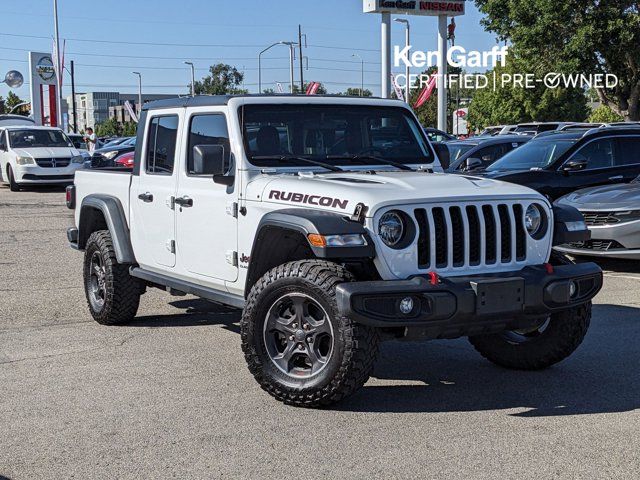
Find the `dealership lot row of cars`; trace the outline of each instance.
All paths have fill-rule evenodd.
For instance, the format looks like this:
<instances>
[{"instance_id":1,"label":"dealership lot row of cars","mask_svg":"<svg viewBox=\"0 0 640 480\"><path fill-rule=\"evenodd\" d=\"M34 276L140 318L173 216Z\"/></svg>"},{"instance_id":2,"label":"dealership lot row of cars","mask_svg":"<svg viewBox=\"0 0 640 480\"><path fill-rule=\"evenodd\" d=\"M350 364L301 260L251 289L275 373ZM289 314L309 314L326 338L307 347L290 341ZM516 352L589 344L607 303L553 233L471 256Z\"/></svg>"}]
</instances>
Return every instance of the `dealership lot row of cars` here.
<instances>
[{"instance_id":1,"label":"dealership lot row of cars","mask_svg":"<svg viewBox=\"0 0 640 480\"><path fill-rule=\"evenodd\" d=\"M550 200L579 208L592 232L592 240L560 247L562 251L576 255L640 259L640 123L610 124L547 122L489 127L478 136L462 140L432 128L425 129L446 172L477 175L525 185L541 192ZM31 120L15 116L3 116L0 120L0 160L2 180L15 192L25 185L45 183L63 185L71 182L77 169L112 167L132 168L137 137L108 138L90 155L81 134L64 134L59 129L35 126Z\"/></svg>"}]
</instances>

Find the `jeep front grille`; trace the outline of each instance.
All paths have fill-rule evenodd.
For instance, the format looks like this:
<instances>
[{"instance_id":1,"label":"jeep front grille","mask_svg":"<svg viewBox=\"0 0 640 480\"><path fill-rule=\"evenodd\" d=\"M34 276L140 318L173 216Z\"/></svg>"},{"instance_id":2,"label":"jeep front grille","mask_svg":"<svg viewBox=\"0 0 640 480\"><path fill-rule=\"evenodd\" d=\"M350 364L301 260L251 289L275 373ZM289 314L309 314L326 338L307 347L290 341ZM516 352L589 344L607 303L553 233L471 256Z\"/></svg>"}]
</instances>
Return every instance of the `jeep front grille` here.
<instances>
[{"instance_id":1,"label":"jeep front grille","mask_svg":"<svg viewBox=\"0 0 640 480\"><path fill-rule=\"evenodd\" d=\"M523 208L522 204L496 203L480 205L453 205L416 208L413 213L418 227L417 252L418 268L422 270L461 268L468 266L495 266L526 261L527 253L527 235L523 222Z\"/></svg>"}]
</instances>

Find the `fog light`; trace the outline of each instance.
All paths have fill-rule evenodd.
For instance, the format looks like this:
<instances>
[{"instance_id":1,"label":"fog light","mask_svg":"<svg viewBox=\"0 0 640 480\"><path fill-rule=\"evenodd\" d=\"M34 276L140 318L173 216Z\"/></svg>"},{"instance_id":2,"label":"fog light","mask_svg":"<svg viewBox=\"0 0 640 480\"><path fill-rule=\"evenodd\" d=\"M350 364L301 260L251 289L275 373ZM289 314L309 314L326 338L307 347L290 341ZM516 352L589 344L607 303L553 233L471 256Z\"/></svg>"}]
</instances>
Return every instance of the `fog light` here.
<instances>
[{"instance_id":1,"label":"fog light","mask_svg":"<svg viewBox=\"0 0 640 480\"><path fill-rule=\"evenodd\" d=\"M412 298L410 297L406 297L402 299L400 303L399 308L401 312L402 313L406 315L410 314L413 310L414 306L414 302Z\"/></svg>"},{"instance_id":2,"label":"fog light","mask_svg":"<svg viewBox=\"0 0 640 480\"><path fill-rule=\"evenodd\" d=\"M577 293L577 286L575 282L574 281L570 281L569 286L569 292L570 298L574 298Z\"/></svg>"}]
</instances>

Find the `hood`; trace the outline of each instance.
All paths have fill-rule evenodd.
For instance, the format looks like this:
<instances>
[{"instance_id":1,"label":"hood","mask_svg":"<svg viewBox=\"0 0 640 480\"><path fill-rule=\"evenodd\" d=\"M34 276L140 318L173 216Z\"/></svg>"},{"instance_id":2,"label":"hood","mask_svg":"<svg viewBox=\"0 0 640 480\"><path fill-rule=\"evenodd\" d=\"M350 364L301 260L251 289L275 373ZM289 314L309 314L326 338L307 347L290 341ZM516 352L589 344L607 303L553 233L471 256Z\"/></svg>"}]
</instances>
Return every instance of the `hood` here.
<instances>
[{"instance_id":1,"label":"hood","mask_svg":"<svg viewBox=\"0 0 640 480\"><path fill-rule=\"evenodd\" d=\"M18 148L13 150L18 156L29 157L37 159L38 158L67 158L79 155L79 153L75 148L67 147L35 147L31 148Z\"/></svg>"},{"instance_id":2,"label":"hood","mask_svg":"<svg viewBox=\"0 0 640 480\"><path fill-rule=\"evenodd\" d=\"M640 182L635 183L610 185L582 189L567 195L558 200L559 204L569 205L583 211L616 210L620 211L629 210L640 210Z\"/></svg>"},{"instance_id":3,"label":"hood","mask_svg":"<svg viewBox=\"0 0 640 480\"><path fill-rule=\"evenodd\" d=\"M541 195L529 188L518 185L471 176L420 172L379 172L375 174L359 173L310 174L294 175L261 175L247 185L247 200L270 202L290 206L317 208L352 214L358 202L368 206L370 215L379 208L388 205L482 199L532 198L541 199Z\"/></svg>"}]
</instances>

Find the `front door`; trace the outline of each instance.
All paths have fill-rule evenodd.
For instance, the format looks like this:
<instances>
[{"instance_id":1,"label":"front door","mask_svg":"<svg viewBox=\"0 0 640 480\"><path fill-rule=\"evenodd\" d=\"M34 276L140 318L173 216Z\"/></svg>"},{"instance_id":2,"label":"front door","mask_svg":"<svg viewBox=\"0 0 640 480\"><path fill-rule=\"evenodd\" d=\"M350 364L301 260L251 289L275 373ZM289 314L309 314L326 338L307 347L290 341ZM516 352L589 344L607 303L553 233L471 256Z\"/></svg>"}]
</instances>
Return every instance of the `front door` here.
<instances>
[{"instance_id":1,"label":"front door","mask_svg":"<svg viewBox=\"0 0 640 480\"><path fill-rule=\"evenodd\" d=\"M147 117L146 137L144 141L139 177L133 177L130 194L132 237L138 263L143 266L160 268L167 267L174 267L176 263L175 244L175 213L173 201L177 185L177 170L176 153L179 149L177 133L182 113L166 112L159 110L152 110L153 114Z\"/></svg>"},{"instance_id":2,"label":"front door","mask_svg":"<svg viewBox=\"0 0 640 480\"><path fill-rule=\"evenodd\" d=\"M212 175L198 174L194 170L193 151L194 147L200 145L221 145L230 170L235 169L232 159L226 117L222 111L213 112L209 106L206 111L194 109L188 114L183 127L184 143L181 156L184 160L181 164L178 180L178 190L176 196L177 248L180 267L190 273L213 279L228 281L235 281L238 275L237 256L237 212L238 184L229 185L214 182ZM205 165L202 171L208 171Z\"/></svg>"}]
</instances>

